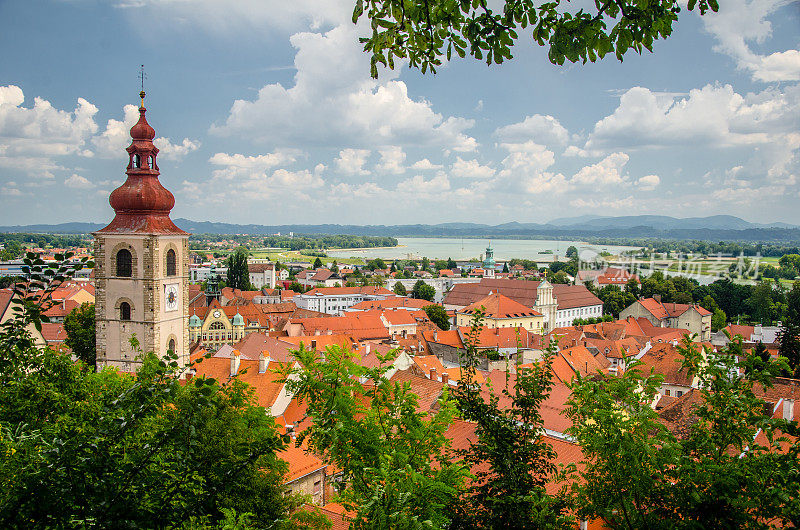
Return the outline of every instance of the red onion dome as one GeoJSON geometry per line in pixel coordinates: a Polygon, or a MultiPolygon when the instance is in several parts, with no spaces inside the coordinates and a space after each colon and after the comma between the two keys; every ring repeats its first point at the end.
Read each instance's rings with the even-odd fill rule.
{"type": "Polygon", "coordinates": [[[175,204],[175,200],[173,194],[163,186],[155,175],[138,175],[136,176],[129,176],[125,183],[111,193],[109,200],[111,207],[118,213],[140,213],[159,212],[168,214],[175,204]]]}
{"type": "Polygon", "coordinates": [[[148,123],[145,116],[146,109],[143,107],[139,108],[140,117],[137,123],[131,128],[130,133],[133,140],[141,140],[152,141],[155,136],[155,131],[148,123]]]}

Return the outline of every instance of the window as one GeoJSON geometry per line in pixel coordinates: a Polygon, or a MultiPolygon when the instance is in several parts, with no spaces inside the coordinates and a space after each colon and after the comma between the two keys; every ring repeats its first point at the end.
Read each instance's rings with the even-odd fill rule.
{"type": "Polygon", "coordinates": [[[121,302],[119,308],[120,316],[120,320],[127,321],[131,320],[131,308],[129,302],[121,302]]]}
{"type": "Polygon", "coordinates": [[[665,395],[668,396],[670,396],[670,390],[668,389],[665,390],[665,395]]]}
{"type": "Polygon", "coordinates": [[[133,157],[132,162],[133,168],[140,168],[141,166],[141,158],[139,154],[134,154],[133,157]]]}
{"type": "Polygon", "coordinates": [[[166,276],[175,276],[177,267],[176,266],[176,254],[174,249],[169,249],[166,255],[166,276]]]}
{"type": "Polygon", "coordinates": [[[153,156],[148,156],[148,164],[150,168],[153,168],[154,166],[154,160],[153,156]]]}
{"type": "Polygon", "coordinates": [[[224,330],[225,328],[223,323],[219,322],[214,322],[210,325],[210,329],[213,330],[224,330]]]}
{"type": "Polygon", "coordinates": [[[130,251],[126,249],[122,249],[117,252],[116,261],[116,276],[121,277],[132,277],[132,255],[130,251]]]}
{"type": "Polygon", "coordinates": [[[168,345],[168,349],[169,351],[174,353],[175,352],[176,344],[174,339],[170,339],[168,345]]]}
{"type": "Polygon", "coordinates": [[[677,397],[681,397],[683,395],[683,391],[679,390],[677,392],[676,390],[677,397]]]}

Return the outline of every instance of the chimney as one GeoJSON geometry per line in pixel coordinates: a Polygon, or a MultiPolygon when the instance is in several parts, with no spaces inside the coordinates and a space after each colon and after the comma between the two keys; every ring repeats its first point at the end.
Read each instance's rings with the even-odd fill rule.
{"type": "Polygon", "coordinates": [[[311,348],[312,350],[316,350],[317,348],[317,341],[316,339],[312,339],[311,342],[311,348]]]}
{"type": "Polygon", "coordinates": [[[437,369],[434,367],[432,367],[429,372],[430,379],[433,380],[438,380],[437,375],[437,369]]]}
{"type": "Polygon", "coordinates": [[[795,402],[791,399],[784,399],[783,406],[783,419],[789,421],[794,421],[794,406],[795,402]]]}
{"type": "Polygon", "coordinates": [[[265,356],[263,351],[261,352],[259,356],[259,373],[261,374],[265,373],[269,364],[270,360],[269,356],[265,356]]]}
{"type": "Polygon", "coordinates": [[[447,374],[446,372],[442,374],[442,378],[441,380],[445,385],[449,385],[449,374],[447,374]]]}
{"type": "Polygon", "coordinates": [[[653,297],[654,300],[660,303],[661,301],[661,295],[659,294],[654,294],[653,297]]]}
{"type": "Polygon", "coordinates": [[[367,355],[370,353],[371,349],[371,344],[369,343],[365,343],[365,355],[367,355]]]}
{"type": "Polygon", "coordinates": [[[237,350],[234,350],[231,355],[230,374],[231,377],[235,376],[238,372],[240,365],[240,356],[237,350]]]}
{"type": "Polygon", "coordinates": [[[438,341],[438,332],[436,331],[434,331],[433,336],[433,341],[436,342],[438,341]]]}

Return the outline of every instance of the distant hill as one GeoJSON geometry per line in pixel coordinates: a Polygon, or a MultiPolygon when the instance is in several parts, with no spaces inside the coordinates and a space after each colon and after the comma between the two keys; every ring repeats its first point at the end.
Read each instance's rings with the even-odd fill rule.
{"type": "MultiPolygon", "coordinates": [[[[276,233],[317,234],[341,234],[407,237],[460,237],[540,239],[552,238],[563,239],[578,239],[590,237],[615,238],[630,238],[693,239],[711,241],[753,241],[793,243],[800,242],[800,228],[782,223],[767,225],[751,223],[737,217],[721,215],[702,218],[688,218],[680,219],[667,216],[644,215],[640,216],[606,217],[586,216],[556,219],[546,224],[510,222],[494,226],[474,223],[447,223],[432,225],[349,225],[329,224],[307,225],[244,225],[203,221],[195,221],[179,218],[174,221],[181,228],[191,233],[268,235],[276,233]]],[[[103,227],[103,224],[73,222],[55,225],[0,226],[0,232],[83,233],[90,233],[103,227]]]]}

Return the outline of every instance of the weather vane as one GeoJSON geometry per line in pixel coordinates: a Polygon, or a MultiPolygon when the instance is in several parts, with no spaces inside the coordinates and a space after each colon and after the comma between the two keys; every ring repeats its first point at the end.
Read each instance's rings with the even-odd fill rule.
{"type": "Polygon", "coordinates": [[[145,92],[144,89],[144,80],[148,78],[144,70],[144,65],[142,64],[140,68],[140,72],[138,76],[140,78],[141,84],[141,93],[140,91],[141,105],[140,105],[143,109],[144,105],[145,92]]]}

